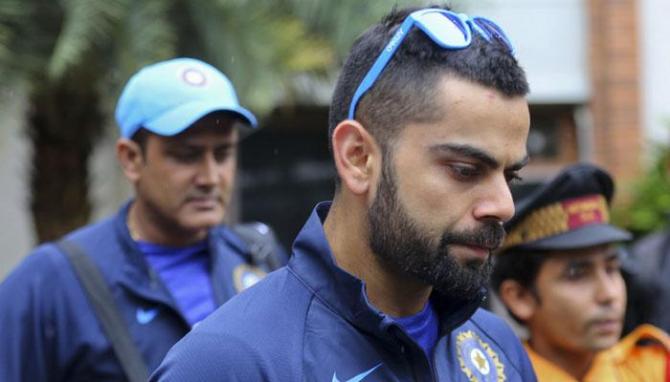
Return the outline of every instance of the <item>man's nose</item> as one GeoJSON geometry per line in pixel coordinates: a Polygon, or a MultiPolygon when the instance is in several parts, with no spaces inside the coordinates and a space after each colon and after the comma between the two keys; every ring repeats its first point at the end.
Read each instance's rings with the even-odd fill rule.
{"type": "Polygon", "coordinates": [[[500,176],[496,176],[487,187],[485,194],[478,202],[474,209],[475,218],[479,220],[484,219],[492,219],[505,222],[513,217],[514,213],[514,203],[509,185],[505,177],[502,173],[500,176]]]}
{"type": "Polygon", "coordinates": [[[206,153],[203,157],[199,165],[199,169],[197,176],[197,183],[200,185],[214,185],[218,183],[219,177],[219,165],[214,156],[213,153],[206,153]]]}
{"type": "Polygon", "coordinates": [[[596,298],[599,303],[604,304],[608,304],[621,297],[622,289],[622,284],[623,282],[619,273],[617,272],[612,273],[605,270],[598,270],[596,278],[597,285],[596,294],[596,298]]]}

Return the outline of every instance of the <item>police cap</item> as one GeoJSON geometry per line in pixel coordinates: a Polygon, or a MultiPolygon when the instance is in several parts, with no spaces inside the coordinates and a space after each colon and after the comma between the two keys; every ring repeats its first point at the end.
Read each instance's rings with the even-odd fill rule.
{"type": "Polygon", "coordinates": [[[515,216],[504,225],[508,233],[501,250],[513,248],[524,250],[568,250],[615,242],[625,241],[631,239],[631,233],[609,224],[609,208],[614,192],[614,183],[609,174],[599,167],[590,164],[580,163],[565,168],[554,178],[541,186],[527,197],[517,203],[515,216]]]}

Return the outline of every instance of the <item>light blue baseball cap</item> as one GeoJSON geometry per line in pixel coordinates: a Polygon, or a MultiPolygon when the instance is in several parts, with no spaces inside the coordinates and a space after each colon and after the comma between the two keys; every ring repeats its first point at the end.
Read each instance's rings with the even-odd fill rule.
{"type": "Polygon", "coordinates": [[[202,61],[190,58],[177,58],[160,62],[145,67],[132,76],[124,88],[117,104],[115,115],[122,137],[129,138],[142,127],[158,135],[169,136],[178,134],[206,115],[216,111],[225,111],[235,113],[252,129],[257,128],[257,120],[251,112],[239,105],[235,90],[231,82],[221,71],[202,61]]]}

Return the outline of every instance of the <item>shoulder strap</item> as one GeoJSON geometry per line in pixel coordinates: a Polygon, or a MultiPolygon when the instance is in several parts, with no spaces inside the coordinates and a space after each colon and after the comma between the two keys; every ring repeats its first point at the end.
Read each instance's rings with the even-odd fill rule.
{"type": "Polygon", "coordinates": [[[131,338],[126,325],[115,303],[112,295],[98,268],[79,246],[70,241],[64,239],[55,244],[64,253],[70,262],[84,290],[107,337],[111,344],[124,372],[130,382],[145,382],[148,378],[147,368],[141,355],[131,338]]]}
{"type": "Polygon", "coordinates": [[[254,265],[267,268],[267,272],[277,269],[282,265],[277,253],[277,243],[272,229],[268,226],[262,223],[248,223],[231,226],[231,228],[247,245],[254,265]]]}

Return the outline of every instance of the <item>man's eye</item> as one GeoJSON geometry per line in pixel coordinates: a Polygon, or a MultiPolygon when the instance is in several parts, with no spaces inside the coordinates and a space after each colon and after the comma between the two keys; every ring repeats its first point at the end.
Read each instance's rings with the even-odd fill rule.
{"type": "Polygon", "coordinates": [[[451,164],[449,167],[454,175],[458,178],[465,180],[469,180],[478,176],[482,173],[477,166],[461,164],[451,164]]]}
{"type": "Polygon", "coordinates": [[[505,174],[506,180],[508,184],[512,184],[515,183],[520,182],[524,179],[517,174],[516,170],[515,172],[510,172],[505,174]]]}
{"type": "Polygon", "coordinates": [[[621,271],[621,264],[617,261],[615,262],[613,262],[606,265],[606,270],[608,274],[613,274],[622,272],[621,271]]]}
{"type": "Polygon", "coordinates": [[[586,270],[582,267],[570,267],[566,270],[565,275],[565,277],[570,280],[578,280],[582,278],[586,275],[586,270]]]}
{"type": "Polygon", "coordinates": [[[226,149],[219,149],[214,152],[214,156],[216,161],[220,163],[224,162],[225,161],[229,158],[233,156],[234,150],[233,150],[229,148],[224,148],[226,149]]]}

